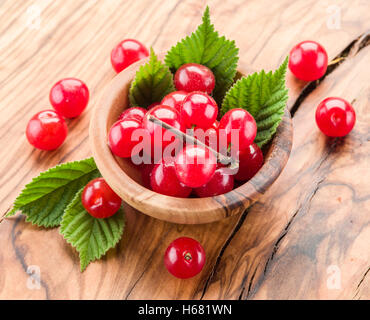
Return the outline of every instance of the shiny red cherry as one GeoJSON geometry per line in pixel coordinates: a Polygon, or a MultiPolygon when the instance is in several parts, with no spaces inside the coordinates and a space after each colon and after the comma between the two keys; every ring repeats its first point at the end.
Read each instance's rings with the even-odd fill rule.
{"type": "Polygon", "coordinates": [[[180,142],[176,136],[176,135],[149,120],[147,116],[151,115],[160,120],[181,131],[185,129],[181,120],[180,115],[174,108],[167,106],[163,105],[159,105],[149,110],[147,114],[143,120],[142,127],[149,133],[151,146],[145,146],[145,152],[147,153],[151,152],[152,157],[156,157],[158,154],[162,159],[162,154],[164,150],[170,143],[174,142],[176,146],[180,142]]]}
{"type": "Polygon", "coordinates": [[[162,99],[161,103],[162,105],[166,105],[172,107],[178,111],[179,112],[181,112],[181,107],[184,100],[188,93],[184,91],[175,91],[167,95],[162,99]]]}
{"type": "Polygon", "coordinates": [[[298,78],[305,81],[311,81],[316,80],[322,77],[325,73],[327,68],[328,62],[328,56],[324,48],[318,43],[314,41],[303,41],[291,49],[289,60],[289,67],[292,73],[298,78]]]}
{"type": "Polygon", "coordinates": [[[137,152],[133,152],[134,147],[140,142],[135,140],[134,140],[132,135],[137,129],[141,129],[141,122],[134,118],[126,119],[120,120],[113,124],[109,132],[108,137],[108,144],[113,154],[120,157],[131,157],[135,155],[141,151],[137,149],[137,152]]]}
{"type": "Polygon", "coordinates": [[[67,118],[73,118],[79,116],[85,109],[88,103],[89,99],[89,91],[85,83],[78,79],[74,78],[66,78],[57,82],[51,89],[49,94],[49,98],[50,102],[56,111],[63,116],[67,118]]]}
{"type": "Polygon", "coordinates": [[[210,197],[223,194],[228,192],[232,190],[234,186],[234,179],[233,175],[229,174],[228,171],[230,169],[221,166],[217,168],[213,176],[209,182],[202,186],[194,189],[196,195],[202,198],[205,197],[210,197]]]}
{"type": "Polygon", "coordinates": [[[216,169],[217,162],[215,157],[211,151],[207,148],[202,147],[198,145],[186,145],[180,153],[176,156],[175,165],[177,177],[179,178],[180,182],[189,187],[196,188],[201,186],[205,184],[210,181],[216,169]]]}
{"type": "Polygon", "coordinates": [[[188,92],[199,91],[211,94],[215,86],[215,78],[213,72],[206,66],[194,63],[189,63],[181,66],[176,72],[174,78],[174,83],[177,90],[182,90],[188,92]]]}
{"type": "Polygon", "coordinates": [[[130,107],[132,108],[125,109],[121,114],[118,119],[118,120],[131,119],[133,118],[138,120],[141,122],[147,111],[146,109],[139,107],[130,107]]]}
{"type": "Polygon", "coordinates": [[[252,178],[259,170],[263,164],[263,154],[261,150],[257,144],[253,143],[245,149],[241,150],[238,154],[239,158],[239,167],[238,171],[235,175],[235,179],[239,181],[246,181],[252,178]]]}
{"type": "Polygon", "coordinates": [[[330,137],[341,137],[347,135],[353,128],[355,124],[356,118],[356,114],[352,106],[345,100],[341,98],[335,97],[330,97],[323,100],[318,106],[316,112],[316,122],[320,130],[326,135],[330,137]]]}
{"type": "Polygon", "coordinates": [[[98,178],[89,182],[85,187],[82,193],[81,200],[84,207],[88,213],[92,216],[96,218],[107,218],[114,215],[120,207],[122,202],[121,198],[116,194],[106,182],[103,178],[98,178]]]}
{"type": "Polygon", "coordinates": [[[112,50],[111,55],[111,62],[114,69],[117,73],[121,72],[123,70],[133,63],[149,56],[149,52],[143,44],[136,40],[132,39],[126,39],[121,42],[112,50]]]}
{"type": "Polygon", "coordinates": [[[181,279],[185,279],[193,277],[199,273],[200,273],[204,266],[206,258],[205,252],[203,248],[199,242],[191,238],[185,237],[180,237],[171,243],[166,250],[164,257],[164,263],[168,271],[174,276],[181,279]]]}
{"type": "Polygon", "coordinates": [[[162,159],[160,163],[155,165],[152,171],[151,176],[151,189],[156,192],[164,195],[183,198],[187,198],[190,194],[192,192],[192,188],[186,186],[180,182],[176,174],[174,160],[166,160],[162,159]]]}
{"type": "Polygon", "coordinates": [[[52,150],[56,149],[63,144],[67,136],[68,128],[66,123],[62,116],[53,110],[46,110],[38,113],[33,116],[28,123],[26,130],[26,136],[30,144],[39,149],[44,150],[52,150]]]}
{"type": "Polygon", "coordinates": [[[209,96],[205,93],[196,91],[198,92],[192,92],[187,95],[184,100],[181,109],[181,118],[187,128],[191,128],[195,126],[205,129],[210,128],[216,120],[218,112],[218,108],[216,103],[213,98],[209,96]]]}
{"type": "Polygon", "coordinates": [[[220,140],[222,139],[221,135],[226,135],[226,139],[228,144],[234,145],[238,142],[239,146],[238,150],[242,150],[247,148],[254,140],[256,136],[257,132],[257,126],[255,121],[251,114],[247,111],[240,108],[230,110],[224,115],[220,121],[219,128],[219,132],[220,140]],[[233,138],[238,140],[232,141],[233,138]]]}

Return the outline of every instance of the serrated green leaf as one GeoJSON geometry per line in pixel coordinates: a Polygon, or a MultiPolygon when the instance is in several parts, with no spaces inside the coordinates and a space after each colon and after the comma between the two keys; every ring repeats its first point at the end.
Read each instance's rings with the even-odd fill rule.
{"type": "Polygon", "coordinates": [[[232,109],[237,108],[242,108],[250,112],[255,119],[257,124],[257,135],[254,141],[261,147],[270,141],[276,130],[283,116],[288,98],[288,90],[285,84],[285,75],[289,58],[286,58],[282,65],[274,72],[266,73],[263,69],[261,72],[252,74],[246,77],[240,78],[226,94],[222,104],[221,110],[223,114],[232,109]]]}
{"type": "Polygon", "coordinates": [[[39,226],[50,227],[55,227],[59,225],[65,209],[75,196],[78,191],[91,180],[100,176],[100,174],[92,157],[84,160],[66,163],[59,165],[44,172],[27,184],[15,201],[12,209],[5,217],[13,216],[18,210],[27,216],[25,220],[39,226]]]}
{"type": "Polygon", "coordinates": [[[84,189],[81,189],[66,209],[61,222],[61,227],[60,231],[66,241],[76,248],[79,253],[81,272],[85,269],[89,263],[101,258],[109,249],[114,247],[118,243],[122,236],[124,227],[124,212],[122,208],[112,216],[108,218],[100,219],[92,217],[84,208],[81,201],[81,194],[84,189]]]}
{"type": "Polygon", "coordinates": [[[129,93],[129,98],[131,106],[138,106],[146,108],[151,104],[155,102],[159,102],[169,93],[176,90],[173,83],[173,76],[168,67],[159,60],[152,49],[151,49],[149,61],[144,65],[139,68],[131,85],[129,93]]]}
{"type": "Polygon", "coordinates": [[[216,101],[220,104],[226,92],[232,84],[235,76],[238,60],[238,49],[235,45],[235,41],[228,40],[223,36],[219,36],[218,32],[214,30],[214,26],[211,24],[209,10],[208,5],[202,18],[203,22],[196,31],[189,36],[183,39],[170,49],[165,58],[166,64],[174,71],[184,64],[189,63],[196,63],[204,65],[211,69],[215,76],[216,82],[213,94],[216,101]]]}

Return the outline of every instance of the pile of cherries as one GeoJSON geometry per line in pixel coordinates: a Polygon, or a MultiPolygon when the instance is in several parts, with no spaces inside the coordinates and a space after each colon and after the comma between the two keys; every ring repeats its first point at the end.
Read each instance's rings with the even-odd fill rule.
{"type": "Polygon", "coordinates": [[[217,118],[219,109],[214,99],[210,96],[215,86],[215,77],[211,70],[205,66],[193,63],[189,63],[180,67],[175,74],[174,83],[177,90],[165,96],[161,102],[152,104],[148,110],[138,107],[132,107],[125,110],[109,130],[108,143],[112,152],[119,157],[132,158],[143,150],[137,147],[140,141],[133,136],[134,131],[142,128],[149,138],[147,147],[143,148],[144,152],[150,153],[151,163],[140,167],[145,185],[154,191],[169,196],[185,198],[193,194],[199,197],[207,197],[214,196],[231,191],[234,186],[234,180],[245,181],[251,178],[261,167],[263,163],[263,156],[259,147],[253,143],[257,132],[257,126],[253,117],[244,109],[233,109],[227,112],[218,123],[217,118]],[[226,152],[232,144],[232,130],[235,130],[238,143],[239,169],[235,175],[230,172],[226,166],[218,162],[217,152],[221,151],[219,142],[224,138],[226,152]],[[151,116],[181,132],[188,133],[203,144],[191,143],[181,144],[181,139],[173,132],[149,120],[151,116]],[[176,155],[166,155],[165,150],[171,143],[178,148],[176,155]],[[155,155],[161,155],[158,159],[154,161],[155,155]]]}

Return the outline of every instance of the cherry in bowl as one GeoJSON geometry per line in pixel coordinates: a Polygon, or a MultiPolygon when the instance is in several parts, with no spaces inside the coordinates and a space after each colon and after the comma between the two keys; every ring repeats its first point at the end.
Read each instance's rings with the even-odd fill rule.
{"type": "Polygon", "coordinates": [[[179,112],[181,112],[181,108],[184,100],[188,93],[184,91],[175,91],[170,93],[163,98],[161,102],[162,105],[166,105],[171,107],[175,109],[179,112]]]}
{"type": "Polygon", "coordinates": [[[214,99],[205,93],[197,91],[188,94],[183,101],[181,108],[181,118],[187,128],[191,128],[195,126],[205,129],[209,128],[213,125],[216,120],[218,113],[218,107],[214,99]]]}
{"type": "MultiPolygon", "coordinates": [[[[236,146],[238,143],[238,150],[242,150],[247,148],[254,140],[256,136],[257,132],[257,126],[255,121],[251,114],[247,111],[243,109],[239,108],[235,108],[226,112],[220,121],[219,126],[219,143],[226,139],[228,145],[236,146]]],[[[221,150],[222,153],[225,150],[221,150]]]]}
{"type": "Polygon", "coordinates": [[[175,161],[175,167],[177,176],[180,182],[189,187],[194,188],[200,187],[209,182],[214,174],[217,166],[217,162],[216,158],[211,151],[207,148],[202,147],[198,145],[193,145],[189,144],[184,147],[177,155],[175,161]]]}
{"type": "Polygon", "coordinates": [[[215,86],[215,77],[212,71],[206,66],[194,63],[189,63],[181,66],[176,72],[174,78],[174,82],[176,89],[188,92],[199,91],[211,94],[215,86]]]}
{"type": "Polygon", "coordinates": [[[150,175],[150,181],[151,189],[154,191],[164,195],[176,197],[185,198],[189,197],[190,193],[192,192],[192,188],[188,187],[180,182],[176,174],[174,159],[169,158],[167,159],[162,159],[161,162],[155,165],[150,175]]]}
{"type": "Polygon", "coordinates": [[[125,118],[114,123],[110,129],[108,135],[108,144],[113,154],[119,157],[127,158],[132,157],[138,154],[142,150],[138,148],[135,148],[141,141],[139,136],[141,128],[141,121],[135,118],[125,118]],[[138,135],[136,140],[135,136],[135,130],[138,135]]]}

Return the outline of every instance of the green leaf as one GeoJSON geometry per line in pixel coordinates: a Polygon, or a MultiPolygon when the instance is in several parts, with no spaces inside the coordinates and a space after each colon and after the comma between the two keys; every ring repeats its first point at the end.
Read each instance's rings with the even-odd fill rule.
{"type": "Polygon", "coordinates": [[[75,196],[76,194],[87,182],[101,175],[100,174],[92,157],[88,159],[62,164],[41,173],[28,184],[25,187],[15,201],[12,209],[5,217],[13,216],[18,210],[27,216],[26,221],[30,222],[39,226],[50,227],[54,227],[59,225],[65,209],[75,196]]]}
{"type": "Polygon", "coordinates": [[[285,84],[285,77],[288,61],[288,56],[281,66],[274,72],[265,73],[264,70],[239,79],[227,93],[223,101],[221,110],[223,114],[232,109],[237,108],[242,108],[248,111],[255,118],[257,125],[257,135],[254,141],[261,147],[270,141],[276,130],[283,116],[288,98],[288,90],[285,84]]]}
{"type": "Polygon", "coordinates": [[[159,60],[155,54],[152,48],[151,48],[149,61],[144,65],[139,68],[131,85],[129,92],[129,98],[131,106],[138,106],[146,108],[151,104],[155,102],[159,102],[169,93],[176,90],[173,83],[173,76],[168,67],[159,60]]]}
{"type": "Polygon", "coordinates": [[[109,249],[114,247],[122,237],[124,226],[124,212],[122,208],[119,211],[109,218],[99,219],[92,217],[84,208],[81,201],[81,194],[83,190],[82,188],[75,197],[65,211],[61,224],[60,232],[66,240],[69,243],[79,251],[81,272],[85,269],[90,262],[101,258],[109,249]]]}
{"type": "Polygon", "coordinates": [[[170,49],[165,58],[166,64],[174,71],[184,64],[189,63],[196,63],[204,65],[211,69],[215,75],[216,83],[213,95],[216,101],[220,104],[226,92],[232,84],[235,76],[238,60],[238,49],[235,45],[234,41],[227,40],[224,36],[219,36],[217,31],[215,31],[213,26],[210,21],[209,7],[207,6],[202,19],[203,23],[198,27],[196,31],[189,36],[183,39],[170,49]]]}

